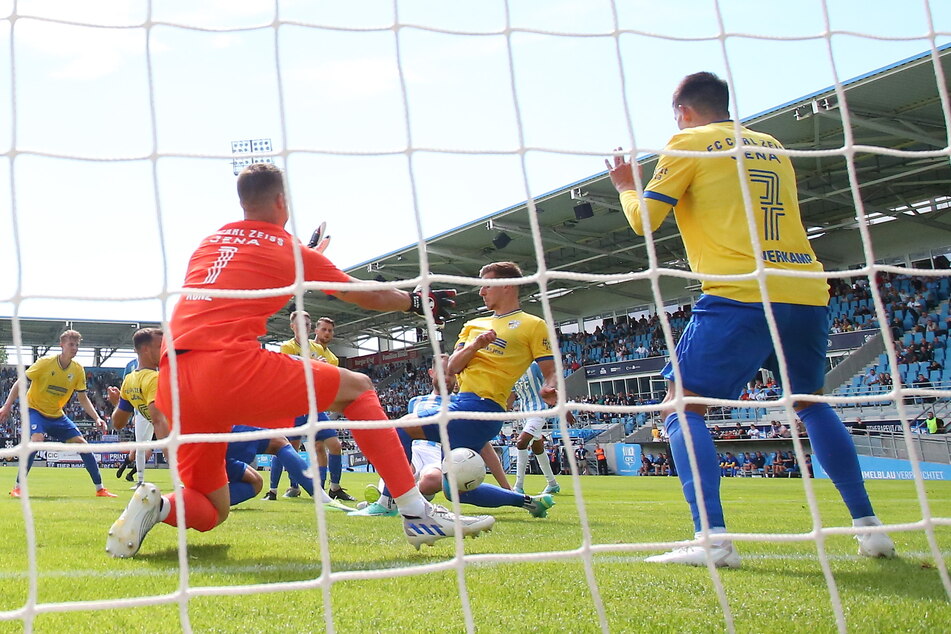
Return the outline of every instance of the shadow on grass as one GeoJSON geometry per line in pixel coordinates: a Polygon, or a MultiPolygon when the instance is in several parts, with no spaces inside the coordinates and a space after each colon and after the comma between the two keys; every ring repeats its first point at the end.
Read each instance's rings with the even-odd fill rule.
{"type": "MultiPolygon", "coordinates": [[[[206,585],[201,579],[206,575],[214,576],[214,580],[207,585],[220,585],[222,575],[234,577],[231,582],[238,585],[313,580],[321,574],[322,568],[318,552],[296,554],[259,556],[249,550],[238,550],[226,544],[202,544],[188,547],[188,559],[194,585],[206,585]]],[[[421,566],[450,560],[454,554],[450,546],[444,549],[425,549],[418,553],[408,546],[406,551],[394,552],[388,556],[370,557],[358,559],[334,559],[331,554],[331,565],[334,572],[388,569],[410,566],[421,566]]],[[[136,560],[172,574],[177,574],[179,557],[177,548],[167,548],[163,550],[136,555],[136,560]]]]}
{"type": "MultiPolygon", "coordinates": [[[[229,561],[230,544],[189,544],[187,553],[190,560],[198,560],[210,563],[215,561],[224,562],[229,561]]],[[[178,548],[165,548],[167,549],[135,555],[135,559],[147,563],[164,567],[171,563],[177,568],[179,553],[178,548]]]]}
{"type": "MultiPolygon", "coordinates": [[[[862,559],[857,562],[855,568],[843,570],[839,562],[832,562],[832,574],[839,589],[853,594],[865,594],[877,597],[905,597],[917,600],[947,600],[947,596],[942,585],[937,568],[933,563],[918,558],[912,559],[899,557],[892,559],[862,559]],[[921,583],[924,577],[933,578],[933,583],[921,583]]],[[[808,581],[812,579],[817,587],[826,583],[818,564],[812,569],[792,569],[760,568],[757,563],[744,561],[744,569],[763,573],[773,577],[780,575],[788,577],[797,577],[808,581]]]]}

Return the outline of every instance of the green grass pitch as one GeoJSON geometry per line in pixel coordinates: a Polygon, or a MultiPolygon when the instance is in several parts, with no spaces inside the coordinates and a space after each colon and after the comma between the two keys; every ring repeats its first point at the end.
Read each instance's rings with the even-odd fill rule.
{"type": "MultiPolygon", "coordinates": [[[[29,475],[36,537],[37,599],[40,604],[157,596],[175,593],[180,586],[176,530],[164,525],[155,526],[135,559],[114,561],[104,553],[105,532],[132,494],[106,470],[105,483],[121,496],[117,499],[97,499],[84,469],[36,469],[29,475]]],[[[207,534],[188,532],[189,587],[200,588],[315,580],[321,573],[321,557],[314,506],[308,497],[292,500],[252,500],[235,509],[226,523],[207,534]]],[[[857,557],[855,541],[847,536],[829,537],[827,547],[850,632],[948,632],[951,608],[922,531],[893,533],[901,557],[888,561],[857,557]]],[[[474,562],[464,571],[476,629],[485,632],[600,632],[581,558],[532,561],[474,562]]],[[[744,568],[720,572],[738,632],[828,632],[837,629],[814,543],[740,542],[744,568]]],[[[726,626],[707,569],[643,564],[644,552],[609,552],[594,554],[594,573],[611,632],[723,632],[726,626]]],[[[328,590],[337,632],[457,632],[466,631],[455,569],[382,579],[340,580],[328,590]]],[[[593,543],[606,545],[684,539],[691,535],[688,514],[676,478],[581,477],[593,543]]],[[[324,590],[314,588],[228,596],[198,596],[186,601],[191,628],[197,632],[299,632],[324,630],[324,590]]],[[[403,540],[399,518],[366,518],[327,513],[330,565],[334,573],[442,563],[454,556],[454,542],[446,539],[418,553],[403,540]]],[[[562,477],[562,491],[548,519],[538,520],[515,508],[495,509],[496,527],[488,536],[465,542],[465,554],[513,554],[576,549],[583,541],[571,478],[562,477]]],[[[722,486],[730,529],[737,532],[807,532],[811,526],[801,480],[727,479],[722,486]]],[[[39,614],[32,624],[35,632],[176,632],[182,629],[179,601],[155,605],[39,614]]],[[[7,618],[27,602],[29,587],[25,522],[19,499],[0,498],[0,632],[24,632],[24,622],[7,618]]],[[[890,523],[914,521],[921,517],[912,482],[869,482],[878,515],[890,523]]],[[[848,525],[847,515],[829,481],[815,481],[824,525],[848,525]]],[[[925,483],[934,515],[951,517],[951,482],[925,483]]],[[[343,484],[355,493],[374,479],[373,475],[347,473],[343,484]]],[[[951,560],[951,527],[938,527],[937,538],[945,561],[951,560]]],[[[169,489],[169,471],[151,471],[161,489],[169,489]]],[[[0,468],[0,483],[13,484],[15,468],[0,468]]],[[[543,480],[530,476],[527,488],[541,489],[543,480]]]]}

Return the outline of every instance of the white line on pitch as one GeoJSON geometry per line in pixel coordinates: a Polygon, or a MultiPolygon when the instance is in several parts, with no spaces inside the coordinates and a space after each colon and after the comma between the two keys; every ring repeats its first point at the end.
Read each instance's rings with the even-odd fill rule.
{"type": "MultiPolygon", "coordinates": [[[[198,565],[190,567],[190,574],[245,574],[258,572],[267,573],[312,573],[319,576],[321,567],[319,563],[281,564],[237,566],[204,566],[198,565]]],[[[39,572],[38,578],[116,578],[178,576],[178,568],[157,569],[149,568],[132,568],[124,570],[105,570],[97,569],[58,571],[39,572]]],[[[819,561],[815,554],[807,553],[779,554],[752,554],[742,554],[743,561],[819,561]]],[[[595,555],[595,562],[600,564],[633,563],[641,563],[649,554],[641,556],[607,555],[595,555]]],[[[930,551],[900,552],[900,559],[930,559],[932,555],[930,551]]],[[[839,554],[827,556],[830,561],[858,561],[868,559],[864,556],[839,554]]],[[[30,576],[25,572],[0,572],[0,580],[15,579],[25,579],[30,576]]],[[[501,565],[505,562],[474,562],[467,565],[475,567],[492,567],[501,565]]],[[[942,551],[942,557],[951,557],[951,551],[942,551]]],[[[395,565],[388,568],[394,569],[400,566],[395,565]]],[[[549,563],[543,561],[532,563],[549,563]]],[[[411,565],[412,561],[404,564],[411,565]]]]}

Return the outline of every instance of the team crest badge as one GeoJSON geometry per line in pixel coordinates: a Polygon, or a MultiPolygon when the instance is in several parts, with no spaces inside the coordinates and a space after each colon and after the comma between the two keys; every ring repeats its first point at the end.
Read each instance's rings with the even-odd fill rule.
{"type": "Polygon", "coordinates": [[[72,380],[73,378],[73,374],[67,374],[67,378],[68,380],[72,380]]]}
{"type": "Polygon", "coordinates": [[[519,320],[512,320],[508,322],[508,327],[511,329],[515,329],[519,327],[521,323],[519,320]]]}

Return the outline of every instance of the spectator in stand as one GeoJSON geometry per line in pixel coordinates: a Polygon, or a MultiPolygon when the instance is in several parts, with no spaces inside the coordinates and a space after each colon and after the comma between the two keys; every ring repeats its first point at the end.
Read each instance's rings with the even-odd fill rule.
{"type": "MultiPolygon", "coordinates": [[[[925,375],[919,372],[914,380],[913,387],[917,389],[928,389],[932,388],[932,384],[925,375]]],[[[914,398],[915,403],[921,403],[932,402],[936,399],[929,397],[919,395],[914,398]]]]}
{"type": "Polygon", "coordinates": [[[653,469],[655,476],[666,476],[669,472],[669,464],[665,453],[661,452],[654,460],[653,469]]]}
{"type": "Polygon", "coordinates": [[[863,384],[867,386],[875,385],[880,383],[880,378],[877,374],[875,368],[870,368],[866,374],[863,378],[863,384]]]}
{"type": "Polygon", "coordinates": [[[639,475],[644,476],[653,475],[653,464],[650,457],[646,454],[642,454],[641,461],[641,466],[639,470],[639,475]]]}
{"type": "Polygon", "coordinates": [[[790,437],[789,431],[787,427],[778,421],[774,420],[771,423],[771,427],[768,433],[768,438],[772,439],[781,438],[785,438],[790,437]]]}
{"type": "Polygon", "coordinates": [[[879,374],[880,380],[880,385],[887,390],[890,389],[893,383],[892,379],[891,374],[886,372],[883,372],[879,374]]]}

